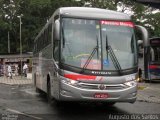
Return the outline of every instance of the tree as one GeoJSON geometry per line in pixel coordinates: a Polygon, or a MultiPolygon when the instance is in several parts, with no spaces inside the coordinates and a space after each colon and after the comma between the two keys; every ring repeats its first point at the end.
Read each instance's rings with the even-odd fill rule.
{"type": "Polygon", "coordinates": [[[125,13],[130,14],[136,24],[140,24],[141,25],[146,26],[152,37],[153,36],[160,36],[160,30],[159,26],[160,22],[160,13],[157,13],[153,14],[154,9],[151,8],[135,2],[132,0],[0,0],[0,33],[1,31],[0,38],[0,47],[4,49],[0,49],[0,53],[4,52],[7,53],[7,35],[8,31],[10,31],[11,51],[15,53],[15,52],[19,52],[20,48],[19,41],[19,26],[20,24],[18,16],[22,15],[22,44],[23,52],[32,51],[34,38],[35,38],[42,28],[46,23],[56,9],[60,7],[79,6],[84,6],[95,7],[113,10],[118,10],[125,13]],[[130,13],[127,11],[131,11],[130,13]]]}
{"type": "MultiPolygon", "coordinates": [[[[17,40],[17,33],[18,35],[17,28],[17,17],[20,5],[21,0],[1,0],[0,4],[1,6],[0,12],[1,14],[0,18],[2,22],[1,26],[2,25],[3,25],[2,29],[0,30],[4,32],[4,36],[0,38],[3,40],[4,40],[5,45],[6,45],[8,37],[7,39],[7,37],[8,31],[10,34],[10,39],[11,47],[11,51],[16,52],[17,46],[17,45],[19,42],[17,40]]],[[[3,51],[5,51],[4,49],[3,51]]]]}

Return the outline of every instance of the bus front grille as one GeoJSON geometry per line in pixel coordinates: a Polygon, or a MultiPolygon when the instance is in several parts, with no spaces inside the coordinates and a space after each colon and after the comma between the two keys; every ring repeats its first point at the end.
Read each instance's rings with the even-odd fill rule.
{"type": "Polygon", "coordinates": [[[85,89],[89,89],[100,90],[98,89],[105,90],[118,90],[127,88],[127,86],[123,84],[95,84],[85,83],[79,82],[81,83],[78,83],[77,87],[85,89]]]}

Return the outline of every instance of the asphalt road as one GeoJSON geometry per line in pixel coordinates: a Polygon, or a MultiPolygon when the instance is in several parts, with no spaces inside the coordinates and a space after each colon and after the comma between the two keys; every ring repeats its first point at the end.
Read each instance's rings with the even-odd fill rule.
{"type": "Polygon", "coordinates": [[[102,104],[81,104],[71,103],[67,105],[63,106],[58,106],[54,104],[50,105],[47,102],[44,95],[41,95],[37,94],[32,86],[24,85],[26,86],[12,86],[1,84],[0,85],[0,114],[1,112],[0,120],[6,120],[6,117],[7,118],[11,120],[106,120],[110,119],[111,120],[117,119],[121,120],[123,116],[123,120],[132,119],[138,120],[150,118],[151,117],[147,114],[152,115],[153,120],[157,120],[160,119],[160,108],[160,104],[158,103],[147,102],[141,101],[137,101],[133,104],[127,103],[117,103],[113,106],[106,106],[102,104]],[[115,117],[119,117],[120,118],[115,118],[115,117]],[[130,114],[130,116],[126,115],[130,114]]]}

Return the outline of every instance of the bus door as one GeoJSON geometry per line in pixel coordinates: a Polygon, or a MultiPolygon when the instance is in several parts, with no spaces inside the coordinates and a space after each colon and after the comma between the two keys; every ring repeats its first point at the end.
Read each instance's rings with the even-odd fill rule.
{"type": "Polygon", "coordinates": [[[150,41],[150,56],[149,67],[148,71],[149,69],[149,74],[150,80],[158,80],[159,79],[160,81],[160,38],[151,38],[150,41]]]}

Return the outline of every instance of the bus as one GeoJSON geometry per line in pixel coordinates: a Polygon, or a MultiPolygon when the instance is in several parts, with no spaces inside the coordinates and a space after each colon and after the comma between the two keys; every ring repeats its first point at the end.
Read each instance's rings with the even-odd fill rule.
{"type": "Polygon", "coordinates": [[[135,37],[135,29],[141,32],[143,38],[144,46],[148,47],[148,32],[144,27],[136,25],[132,22],[131,17],[126,14],[114,11],[103,9],[98,8],[82,7],[63,7],[56,10],[43,28],[40,32],[35,39],[34,43],[33,62],[33,68],[32,72],[34,84],[38,92],[40,90],[48,94],[47,95],[48,102],[53,100],[58,102],[77,101],[81,102],[85,101],[111,103],[121,102],[125,102],[134,103],[136,99],[137,89],[138,69],[138,52],[137,41],[135,37]]]}
{"type": "Polygon", "coordinates": [[[150,50],[149,54],[150,58],[148,61],[149,61],[148,64],[149,64],[148,67],[148,72],[146,72],[148,75],[149,76],[149,80],[160,80],[160,37],[156,37],[154,38],[150,38],[150,50]]]}

